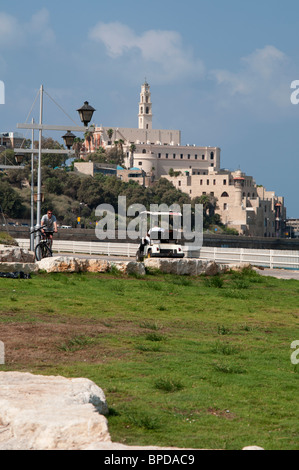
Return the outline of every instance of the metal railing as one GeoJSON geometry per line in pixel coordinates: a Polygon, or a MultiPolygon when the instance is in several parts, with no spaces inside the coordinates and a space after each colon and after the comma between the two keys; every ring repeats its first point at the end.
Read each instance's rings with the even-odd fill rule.
{"type": "MultiPolygon", "coordinates": [[[[254,249],[236,248],[203,247],[199,250],[192,249],[192,246],[184,246],[185,258],[199,258],[203,260],[211,260],[221,264],[231,264],[248,263],[257,266],[273,268],[299,269],[299,251],[254,249]]],[[[94,255],[121,256],[130,258],[135,257],[138,246],[136,243],[93,242],[86,242],[63,240],[54,240],[53,247],[53,251],[59,253],[83,254],[94,255]]],[[[19,246],[29,250],[29,239],[17,239],[19,246]]]]}

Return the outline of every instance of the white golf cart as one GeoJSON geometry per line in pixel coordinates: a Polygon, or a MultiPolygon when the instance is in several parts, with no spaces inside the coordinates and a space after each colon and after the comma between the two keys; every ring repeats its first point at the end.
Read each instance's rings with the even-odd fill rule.
{"type": "MultiPolygon", "coordinates": [[[[155,225],[149,229],[146,236],[142,238],[141,242],[136,253],[136,260],[141,262],[146,258],[184,258],[184,253],[179,238],[179,230],[165,228],[155,225]]],[[[154,216],[156,221],[161,216],[166,216],[170,218],[177,217],[181,217],[181,213],[169,212],[155,212],[147,211],[140,214],[145,215],[146,219],[145,221],[147,224],[147,216],[154,216]]],[[[152,222],[151,218],[150,222],[152,222]]]]}

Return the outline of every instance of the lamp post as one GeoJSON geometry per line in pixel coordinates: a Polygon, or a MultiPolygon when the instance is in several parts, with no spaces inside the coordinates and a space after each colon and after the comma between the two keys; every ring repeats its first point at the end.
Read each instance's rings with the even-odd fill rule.
{"type": "MultiPolygon", "coordinates": [[[[36,228],[40,228],[41,214],[41,157],[43,153],[71,154],[73,152],[70,150],[76,136],[71,131],[84,133],[89,130],[88,126],[92,118],[95,109],[86,101],[82,107],[77,110],[81,120],[84,124],[85,127],[79,126],[60,126],[43,124],[43,99],[44,89],[42,84],[40,90],[40,106],[39,123],[35,124],[32,120],[31,124],[23,123],[25,124],[17,124],[17,128],[24,129],[38,130],[39,134],[39,141],[38,152],[33,149],[22,149],[22,152],[26,153],[38,153],[38,162],[37,185],[37,210],[36,217],[37,219],[36,228]],[[42,149],[42,130],[51,131],[67,131],[63,138],[68,149],[69,150],[62,150],[42,149]]],[[[37,243],[40,239],[40,235],[37,231],[37,243]]],[[[13,150],[18,151],[18,148],[13,150]]]]}
{"type": "Polygon", "coordinates": [[[78,112],[82,123],[87,127],[92,118],[93,114],[95,110],[92,106],[89,105],[88,101],[85,101],[83,106],[81,108],[77,109],[78,112]]]}
{"type": "Polygon", "coordinates": [[[65,143],[66,147],[70,150],[73,145],[74,141],[76,137],[72,132],[68,131],[67,132],[63,137],[62,137],[65,143]]]}

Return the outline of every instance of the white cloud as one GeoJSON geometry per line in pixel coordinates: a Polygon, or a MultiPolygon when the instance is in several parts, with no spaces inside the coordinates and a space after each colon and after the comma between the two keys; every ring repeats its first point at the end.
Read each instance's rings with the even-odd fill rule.
{"type": "Polygon", "coordinates": [[[263,48],[256,50],[248,56],[242,58],[240,62],[240,69],[236,72],[231,72],[227,70],[215,70],[211,71],[210,76],[215,79],[218,86],[218,91],[217,96],[222,95],[222,103],[224,107],[236,104],[246,105],[248,109],[255,110],[260,113],[265,114],[273,112],[273,106],[280,109],[289,108],[290,85],[289,81],[290,69],[290,62],[287,56],[281,51],[271,45],[268,45],[263,48]]]}
{"type": "Polygon", "coordinates": [[[100,22],[95,27],[90,30],[89,38],[94,41],[103,43],[109,56],[115,59],[125,56],[129,60],[133,61],[139,58],[144,62],[139,61],[138,64],[141,70],[149,65],[151,66],[151,79],[153,74],[161,80],[175,80],[183,77],[190,76],[197,78],[203,75],[204,71],[204,66],[201,60],[194,57],[193,52],[184,48],[180,34],[174,31],[154,30],[149,30],[139,35],[134,32],[131,28],[119,22],[115,22],[107,24],[100,22]]]}
{"type": "Polygon", "coordinates": [[[49,23],[50,23],[50,15],[47,9],[45,7],[33,15],[29,23],[24,26],[26,33],[34,36],[38,36],[41,44],[45,45],[53,43],[55,40],[55,34],[49,23]]]}
{"type": "Polygon", "coordinates": [[[23,39],[23,36],[20,25],[17,19],[11,15],[4,12],[0,12],[0,47],[12,46],[16,44],[23,39]]]}
{"type": "Polygon", "coordinates": [[[55,40],[55,34],[50,25],[50,16],[48,10],[43,8],[32,16],[29,22],[22,23],[18,18],[4,12],[0,12],[0,48],[13,48],[28,45],[28,41],[32,38],[37,45],[47,45],[53,43],[55,40]]]}

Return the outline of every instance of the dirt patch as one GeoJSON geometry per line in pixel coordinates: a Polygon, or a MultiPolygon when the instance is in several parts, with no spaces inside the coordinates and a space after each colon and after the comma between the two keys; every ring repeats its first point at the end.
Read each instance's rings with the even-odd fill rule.
{"type": "Polygon", "coordinates": [[[230,420],[236,418],[236,415],[229,410],[221,410],[213,408],[208,408],[207,411],[207,413],[212,415],[230,420]]]}
{"type": "Polygon", "coordinates": [[[122,357],[130,352],[121,341],[116,346],[114,341],[110,342],[111,335],[130,336],[138,333],[130,322],[109,320],[99,322],[76,319],[67,322],[63,319],[49,319],[46,323],[44,317],[42,322],[18,322],[0,323],[0,338],[5,346],[5,364],[10,367],[16,364],[26,366],[61,364],[67,364],[84,361],[91,363],[104,363],[113,358],[122,357]]]}

